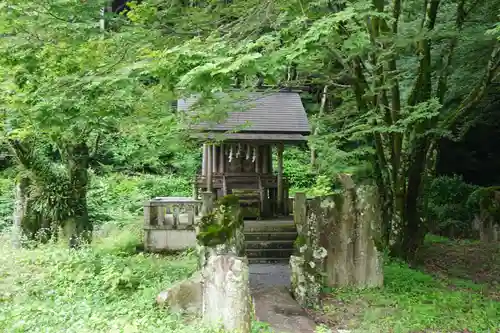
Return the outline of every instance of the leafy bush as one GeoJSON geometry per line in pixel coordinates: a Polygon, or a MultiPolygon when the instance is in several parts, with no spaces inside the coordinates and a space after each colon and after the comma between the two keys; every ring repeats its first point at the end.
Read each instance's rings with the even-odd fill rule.
{"type": "MultiPolygon", "coordinates": [[[[137,220],[142,213],[142,209],[144,201],[150,198],[158,196],[187,196],[191,195],[191,180],[186,177],[169,175],[163,176],[148,175],[132,176],[121,174],[109,174],[102,176],[91,174],[91,179],[90,186],[87,198],[88,202],[90,219],[96,227],[112,221],[121,225],[127,224],[137,220]]],[[[14,193],[14,179],[11,173],[3,173],[4,177],[0,177],[0,231],[11,225],[12,221],[14,193]]]]}
{"type": "Polygon", "coordinates": [[[441,176],[434,179],[426,191],[427,209],[426,213],[431,232],[452,237],[472,237],[472,220],[474,212],[472,212],[467,204],[469,196],[479,187],[465,183],[461,177],[457,176],[441,176]]]}
{"type": "Polygon", "coordinates": [[[306,193],[311,196],[320,196],[327,195],[332,193],[334,188],[334,181],[329,177],[324,175],[321,175],[317,176],[314,184],[306,193]]]}
{"type": "MultiPolygon", "coordinates": [[[[128,332],[191,332],[188,328],[173,317],[165,314],[151,306],[157,292],[179,279],[186,277],[195,269],[196,264],[194,258],[162,258],[152,255],[122,256],[121,244],[115,242],[114,250],[110,252],[110,246],[104,249],[100,242],[93,248],[89,248],[78,251],[69,251],[65,248],[54,244],[41,246],[33,250],[24,249],[13,251],[4,243],[0,260],[0,299],[2,303],[0,310],[0,330],[4,332],[38,331],[53,332],[100,332],[120,331],[124,329],[128,332]]],[[[114,233],[108,240],[116,238],[114,233]]]]}
{"type": "Polygon", "coordinates": [[[137,219],[138,216],[142,214],[142,208],[145,201],[153,197],[160,196],[187,196],[191,194],[191,183],[190,179],[180,177],[168,176],[155,176],[151,175],[131,176],[120,174],[113,174],[104,176],[93,176],[88,196],[89,208],[90,216],[96,226],[111,221],[115,221],[121,224],[125,224],[137,219]]]}
{"type": "Polygon", "coordinates": [[[284,167],[283,174],[288,179],[292,193],[298,191],[305,191],[314,185],[315,175],[311,172],[310,159],[308,151],[304,151],[297,148],[289,148],[284,151],[283,163],[284,167]]]}

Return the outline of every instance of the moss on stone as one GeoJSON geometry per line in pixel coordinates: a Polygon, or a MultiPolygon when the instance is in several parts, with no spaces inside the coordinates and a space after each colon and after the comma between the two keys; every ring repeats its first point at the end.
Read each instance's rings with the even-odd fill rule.
{"type": "Polygon", "coordinates": [[[228,195],[221,198],[217,203],[216,207],[213,212],[202,217],[199,226],[199,230],[197,235],[197,239],[203,246],[212,247],[225,243],[232,238],[236,230],[242,226],[243,220],[239,211],[239,198],[233,195],[228,195]]]}

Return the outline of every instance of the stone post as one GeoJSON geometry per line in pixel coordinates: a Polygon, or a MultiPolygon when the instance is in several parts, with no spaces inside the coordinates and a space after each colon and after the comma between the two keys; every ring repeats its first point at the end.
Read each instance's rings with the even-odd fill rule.
{"type": "Polygon", "coordinates": [[[292,291],[298,303],[304,307],[313,307],[319,305],[320,301],[320,292],[323,284],[324,262],[326,255],[326,249],[320,246],[320,233],[322,230],[322,218],[320,209],[321,203],[321,198],[316,198],[305,205],[305,196],[301,192],[296,198],[296,212],[304,202],[305,208],[305,216],[298,212],[299,216],[297,222],[303,224],[298,228],[298,237],[295,244],[296,248],[296,254],[290,257],[292,291]]]}
{"type": "Polygon", "coordinates": [[[202,314],[203,320],[210,325],[220,325],[228,332],[251,333],[251,316],[252,304],[249,286],[249,276],[247,259],[235,256],[231,254],[226,255],[221,255],[211,256],[208,260],[202,274],[203,278],[203,291],[202,314]]]}

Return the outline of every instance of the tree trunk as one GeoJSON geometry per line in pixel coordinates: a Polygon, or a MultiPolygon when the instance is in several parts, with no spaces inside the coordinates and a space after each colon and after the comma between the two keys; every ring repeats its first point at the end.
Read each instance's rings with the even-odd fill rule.
{"type": "Polygon", "coordinates": [[[398,241],[394,253],[400,257],[410,262],[413,260],[418,248],[423,242],[423,238],[426,232],[423,227],[419,207],[421,197],[423,177],[427,163],[426,159],[428,147],[427,140],[423,139],[415,146],[408,173],[408,181],[404,211],[402,213],[403,219],[403,223],[398,241]]]}
{"type": "MultiPolygon", "coordinates": [[[[328,91],[328,85],[325,85],[322,94],[320,108],[318,116],[318,119],[321,119],[323,116],[326,104],[328,91]]],[[[310,149],[311,157],[310,161],[311,165],[311,168],[314,170],[316,166],[316,160],[317,154],[315,145],[313,144],[310,149]]],[[[314,127],[313,133],[315,137],[319,134],[319,128],[316,124],[314,127]]]]}
{"type": "Polygon", "coordinates": [[[91,243],[93,227],[88,215],[87,195],[88,187],[88,171],[90,156],[89,149],[85,142],[68,147],[67,152],[67,164],[69,173],[71,188],[71,193],[69,193],[71,210],[71,214],[64,224],[64,234],[68,241],[69,247],[73,248],[77,248],[83,243],[91,243]]]}
{"type": "Polygon", "coordinates": [[[27,189],[29,185],[29,179],[26,177],[21,176],[21,177],[16,184],[15,188],[14,211],[13,221],[12,236],[12,244],[14,248],[21,248],[22,228],[23,221],[26,215],[27,209],[27,202],[28,200],[27,189]]]}

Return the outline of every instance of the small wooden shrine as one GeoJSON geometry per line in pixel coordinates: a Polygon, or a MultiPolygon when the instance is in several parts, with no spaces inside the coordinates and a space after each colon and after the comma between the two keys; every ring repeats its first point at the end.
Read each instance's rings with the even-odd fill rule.
{"type": "MultiPolygon", "coordinates": [[[[212,192],[218,197],[233,193],[239,197],[247,218],[266,218],[287,215],[291,207],[288,207],[288,181],[283,175],[283,153],[285,145],[296,144],[305,141],[310,129],[306,113],[298,93],[290,92],[252,92],[245,95],[243,105],[241,96],[234,100],[235,109],[229,110],[223,121],[215,122],[205,122],[194,125],[195,135],[201,139],[203,152],[201,172],[197,176],[195,182],[195,192],[204,191],[212,192]],[[276,157],[276,163],[272,160],[276,157]]],[[[193,111],[198,97],[178,101],[178,110],[193,111]]]]}

